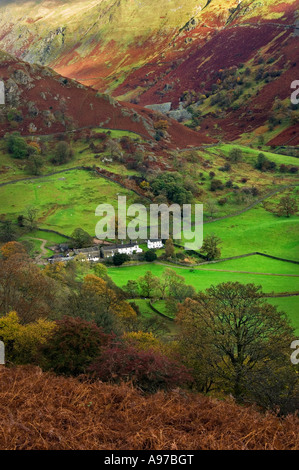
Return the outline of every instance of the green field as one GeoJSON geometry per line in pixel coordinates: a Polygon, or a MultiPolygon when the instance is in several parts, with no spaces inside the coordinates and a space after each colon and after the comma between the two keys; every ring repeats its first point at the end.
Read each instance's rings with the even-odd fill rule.
{"type": "Polygon", "coordinates": [[[278,154],[271,152],[252,148],[239,145],[231,144],[222,144],[216,147],[221,150],[227,156],[233,148],[237,148],[241,150],[245,161],[248,163],[256,164],[255,163],[259,154],[262,153],[270,160],[275,162],[278,165],[282,164],[295,166],[299,166],[299,159],[294,157],[283,155],[278,154]]]}
{"type": "Polygon", "coordinates": [[[291,321],[293,327],[295,328],[296,334],[299,338],[299,296],[294,297],[275,298],[269,299],[267,301],[273,305],[277,306],[278,310],[286,312],[291,321]]]}
{"type": "MultiPolygon", "coordinates": [[[[257,255],[256,255],[234,260],[222,261],[202,266],[203,269],[211,270],[213,269],[218,270],[241,271],[261,273],[280,274],[288,274],[299,275],[299,265],[282,261],[272,259],[257,255]]],[[[298,289],[299,291],[299,284],[298,289]]]]}
{"type": "MultiPolygon", "coordinates": [[[[250,283],[261,285],[265,293],[269,293],[274,292],[278,293],[283,292],[294,292],[298,291],[298,277],[276,276],[260,275],[241,273],[235,273],[208,271],[207,269],[196,268],[191,271],[190,268],[183,269],[173,266],[168,267],[175,270],[177,274],[183,276],[188,284],[193,286],[198,290],[204,290],[212,285],[216,285],[220,283],[231,281],[231,282],[250,283]]],[[[161,277],[166,267],[159,264],[152,263],[133,267],[127,266],[119,268],[109,268],[109,274],[115,283],[121,287],[125,285],[129,279],[135,280],[144,275],[147,271],[151,271],[156,276],[161,277]]]]}
{"type": "MultiPolygon", "coordinates": [[[[82,227],[91,234],[95,234],[95,226],[98,220],[95,216],[95,209],[100,204],[109,202],[116,208],[118,195],[126,196],[128,204],[134,203],[137,196],[128,190],[123,189],[119,185],[97,176],[90,172],[78,170],[71,171],[48,177],[44,177],[24,182],[18,182],[0,188],[0,196],[2,207],[9,219],[15,220],[19,214],[24,214],[28,206],[38,208],[38,225],[42,228],[53,229],[69,236],[76,227],[82,227]]],[[[44,238],[49,239],[45,234],[44,238]]]]}
{"type": "MultiPolygon", "coordinates": [[[[182,269],[174,268],[177,273],[185,278],[187,284],[191,284],[198,290],[204,290],[212,285],[216,285],[222,282],[229,282],[227,281],[246,283],[254,283],[262,286],[264,292],[293,292],[298,291],[299,282],[299,278],[295,278],[280,276],[269,276],[214,272],[197,269],[191,273],[189,269],[182,269]]],[[[155,264],[149,264],[136,267],[109,268],[109,274],[115,283],[121,287],[125,285],[129,279],[136,280],[140,276],[144,275],[146,271],[150,270],[155,276],[162,276],[165,267],[155,264]]],[[[268,298],[267,301],[273,305],[277,306],[279,311],[285,311],[299,336],[299,296],[292,297],[274,298],[268,298]]],[[[140,307],[143,316],[149,317],[154,314],[150,308],[146,299],[139,299],[135,301],[140,307]]],[[[157,301],[154,305],[160,312],[171,316],[167,310],[164,301],[157,301]]]]}
{"type": "Polygon", "coordinates": [[[203,228],[204,236],[214,233],[222,240],[221,251],[221,258],[236,256],[251,253],[258,251],[266,254],[292,260],[299,260],[298,240],[299,236],[299,218],[295,216],[288,218],[282,217],[278,217],[268,212],[260,206],[257,206],[252,209],[238,216],[234,216],[223,220],[205,224],[203,228]]]}

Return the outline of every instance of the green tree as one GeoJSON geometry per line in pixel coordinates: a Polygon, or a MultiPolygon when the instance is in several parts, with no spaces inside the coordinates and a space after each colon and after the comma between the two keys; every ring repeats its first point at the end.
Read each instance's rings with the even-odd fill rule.
{"type": "Polygon", "coordinates": [[[135,298],[139,296],[139,286],[138,282],[133,280],[129,280],[124,288],[125,292],[127,293],[130,298],[135,298]]]}
{"type": "Polygon", "coordinates": [[[150,262],[152,262],[156,260],[157,258],[157,256],[154,250],[149,250],[147,251],[146,252],[144,256],[145,260],[145,261],[150,262]]]}
{"type": "Polygon", "coordinates": [[[18,132],[14,132],[6,137],[6,140],[8,152],[12,154],[13,158],[19,159],[23,159],[27,158],[28,154],[28,146],[26,141],[23,137],[22,138],[18,132]]]}
{"type": "Polygon", "coordinates": [[[81,228],[76,228],[73,232],[71,236],[73,247],[77,249],[88,247],[92,246],[93,242],[93,238],[85,231],[81,228]]]}
{"type": "Polygon", "coordinates": [[[123,253],[116,253],[113,257],[113,264],[116,266],[120,266],[126,262],[130,260],[130,258],[127,254],[123,253]]]}
{"type": "Polygon", "coordinates": [[[34,231],[37,227],[37,222],[38,210],[35,208],[30,206],[28,207],[27,207],[24,218],[25,218],[26,227],[30,230],[28,231],[34,231]]]}
{"type": "Polygon", "coordinates": [[[277,214],[280,216],[289,218],[291,215],[295,215],[298,211],[298,207],[297,203],[295,199],[288,195],[280,199],[280,201],[277,208],[277,214]]]}
{"type": "Polygon", "coordinates": [[[54,164],[61,165],[68,162],[69,161],[73,158],[73,151],[70,145],[66,141],[62,141],[57,143],[52,161],[54,164]]]}
{"type": "Polygon", "coordinates": [[[207,236],[204,240],[203,246],[202,246],[201,250],[206,256],[209,261],[220,258],[221,254],[221,251],[219,246],[221,243],[221,239],[214,234],[212,234],[207,236]]]}
{"type": "Polygon", "coordinates": [[[27,169],[30,174],[38,176],[39,175],[42,173],[42,169],[44,165],[44,160],[42,156],[36,153],[33,153],[29,158],[28,160],[27,169]]]}
{"type": "Polygon", "coordinates": [[[242,157],[243,158],[241,149],[234,147],[229,153],[229,160],[233,163],[237,163],[242,161],[242,157]]]}
{"type": "Polygon", "coordinates": [[[16,238],[16,232],[13,226],[12,222],[7,220],[1,223],[0,224],[0,241],[5,243],[7,242],[14,241],[16,238]]]}
{"type": "Polygon", "coordinates": [[[145,275],[139,278],[138,281],[141,293],[141,296],[147,298],[152,298],[158,295],[159,295],[160,287],[160,282],[159,278],[153,275],[151,271],[147,271],[145,275]]]}

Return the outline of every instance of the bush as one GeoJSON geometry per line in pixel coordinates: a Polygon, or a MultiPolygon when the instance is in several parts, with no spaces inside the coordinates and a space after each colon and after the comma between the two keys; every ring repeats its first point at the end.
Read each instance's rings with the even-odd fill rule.
{"type": "Polygon", "coordinates": [[[211,182],[210,190],[214,192],[214,191],[219,190],[225,189],[224,188],[223,183],[219,180],[217,179],[213,179],[211,182]]]}
{"type": "Polygon", "coordinates": [[[26,140],[20,136],[19,132],[15,132],[6,137],[7,148],[9,153],[12,154],[13,158],[19,159],[23,159],[27,158],[28,154],[28,146],[26,140]]]}
{"type": "Polygon", "coordinates": [[[56,322],[57,327],[48,339],[47,343],[40,348],[40,364],[44,370],[52,370],[58,374],[73,375],[78,375],[84,373],[90,365],[101,353],[101,349],[109,343],[110,336],[104,333],[102,329],[96,326],[96,324],[79,318],[66,317],[56,322]]]}
{"type": "Polygon", "coordinates": [[[130,260],[130,257],[126,254],[116,253],[113,257],[113,264],[116,266],[120,266],[125,263],[125,262],[130,260]]]}
{"type": "Polygon", "coordinates": [[[171,360],[164,356],[151,350],[146,351],[140,350],[130,345],[118,343],[110,347],[108,347],[96,361],[89,367],[89,371],[96,378],[106,382],[110,382],[119,383],[123,381],[129,381],[145,392],[154,393],[160,389],[166,390],[186,384],[191,379],[186,368],[175,361],[171,360]]]}
{"type": "Polygon", "coordinates": [[[228,157],[230,161],[234,163],[238,163],[238,162],[242,161],[242,151],[238,148],[233,148],[229,153],[229,157],[228,157]]]}
{"type": "Polygon", "coordinates": [[[56,325],[55,323],[41,319],[23,326],[16,312],[11,312],[0,319],[0,340],[4,342],[5,346],[6,362],[11,362],[15,364],[27,364],[35,361],[37,352],[41,344],[45,343],[49,336],[50,336],[56,325]]]}
{"type": "Polygon", "coordinates": [[[74,248],[78,249],[82,248],[89,247],[93,244],[93,238],[85,231],[81,228],[76,228],[73,232],[71,236],[72,241],[71,243],[73,247],[74,248]]]}
{"type": "Polygon", "coordinates": [[[218,204],[221,206],[224,206],[227,202],[228,201],[227,198],[222,198],[218,200],[218,204]]]}
{"type": "Polygon", "coordinates": [[[261,171],[275,170],[276,166],[276,164],[274,161],[270,161],[263,153],[259,153],[255,167],[255,168],[260,170],[261,171]]]}
{"type": "Polygon", "coordinates": [[[156,260],[157,259],[157,255],[156,254],[153,250],[150,250],[145,253],[144,258],[147,262],[152,262],[156,260]]]}
{"type": "Polygon", "coordinates": [[[69,144],[65,141],[60,141],[56,146],[54,156],[52,159],[52,163],[59,165],[61,165],[70,161],[73,157],[73,151],[69,144]]]}

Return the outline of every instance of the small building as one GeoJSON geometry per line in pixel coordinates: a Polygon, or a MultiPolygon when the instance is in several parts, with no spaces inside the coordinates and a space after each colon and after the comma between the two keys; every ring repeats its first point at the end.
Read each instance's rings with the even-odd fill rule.
{"type": "Polygon", "coordinates": [[[147,241],[147,245],[148,249],[160,249],[164,247],[162,240],[158,239],[154,240],[149,240],[147,241]]]}
{"type": "Polygon", "coordinates": [[[65,243],[62,243],[58,245],[59,250],[61,253],[65,253],[69,252],[69,245],[65,243]]]}
{"type": "Polygon", "coordinates": [[[54,255],[47,259],[50,264],[53,264],[59,262],[67,262],[73,259],[73,257],[67,256],[61,255],[63,254],[57,254],[59,255],[54,255]]]}
{"type": "Polygon", "coordinates": [[[88,260],[89,261],[93,261],[95,262],[100,260],[101,253],[100,250],[99,246],[93,246],[93,247],[78,249],[74,249],[73,251],[76,256],[81,254],[85,256],[88,260]]]}
{"type": "Polygon", "coordinates": [[[143,251],[139,246],[137,243],[129,243],[131,244],[127,244],[115,245],[105,246],[101,248],[101,253],[103,258],[108,258],[113,257],[116,253],[125,254],[131,256],[134,254],[142,253],[143,251]]]}

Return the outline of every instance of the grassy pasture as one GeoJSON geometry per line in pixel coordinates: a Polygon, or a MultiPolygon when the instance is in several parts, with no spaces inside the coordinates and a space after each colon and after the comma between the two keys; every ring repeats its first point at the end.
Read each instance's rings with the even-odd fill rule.
{"type": "Polygon", "coordinates": [[[277,306],[278,310],[286,312],[290,320],[292,325],[295,329],[295,333],[299,338],[299,299],[298,295],[293,297],[273,298],[269,298],[267,301],[273,305],[277,306]]]}
{"type": "MultiPolygon", "coordinates": [[[[261,273],[282,274],[290,274],[299,275],[299,265],[294,264],[277,260],[275,260],[264,257],[257,255],[252,256],[235,260],[224,261],[202,266],[203,269],[211,270],[212,269],[220,270],[241,271],[261,273]]],[[[298,289],[299,291],[299,284],[298,289]]]]}
{"type": "MultiPolygon", "coordinates": [[[[206,269],[196,268],[193,270],[172,266],[168,266],[175,270],[177,274],[184,277],[187,284],[192,285],[198,290],[204,290],[212,285],[216,285],[220,283],[231,281],[231,282],[252,283],[262,286],[264,293],[277,292],[294,292],[298,290],[298,277],[258,275],[254,274],[221,272],[209,271],[206,269]]],[[[121,287],[125,285],[129,279],[135,280],[144,275],[147,271],[151,271],[156,276],[161,277],[166,267],[155,263],[131,267],[127,266],[119,268],[109,268],[109,274],[115,283],[121,287]]]]}
{"type": "Polygon", "coordinates": [[[217,235],[222,240],[221,251],[221,258],[236,256],[257,251],[274,256],[294,260],[299,260],[298,242],[299,228],[299,218],[295,216],[288,218],[282,217],[278,217],[268,212],[260,205],[238,216],[234,216],[226,219],[205,224],[203,228],[204,237],[213,233],[217,235]]]}
{"type": "MultiPolygon", "coordinates": [[[[2,209],[9,219],[16,219],[18,215],[23,214],[28,206],[37,207],[39,227],[56,230],[69,236],[76,227],[82,227],[93,235],[95,231],[95,226],[98,220],[95,216],[95,209],[99,204],[108,203],[116,207],[118,195],[126,196],[128,204],[134,203],[137,195],[105,179],[96,176],[92,173],[78,170],[74,170],[62,174],[41,178],[0,187],[0,196],[2,209]]],[[[42,238],[50,239],[44,233],[42,238]]]]}
{"type": "Polygon", "coordinates": [[[241,150],[245,161],[248,163],[255,164],[256,161],[259,154],[262,153],[270,160],[275,162],[278,165],[282,164],[295,166],[299,166],[299,159],[294,157],[283,155],[278,154],[271,152],[252,148],[240,145],[230,144],[222,144],[216,147],[226,155],[228,155],[233,148],[237,148],[241,150]]]}

